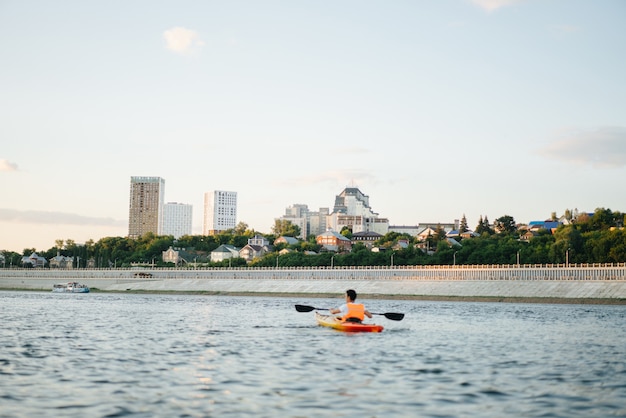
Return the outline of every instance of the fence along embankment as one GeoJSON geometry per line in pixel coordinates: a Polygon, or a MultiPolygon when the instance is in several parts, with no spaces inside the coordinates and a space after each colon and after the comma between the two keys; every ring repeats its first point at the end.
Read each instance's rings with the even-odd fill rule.
{"type": "Polygon", "coordinates": [[[626,263],[612,263],[610,264],[588,264],[512,265],[468,265],[446,266],[386,266],[312,267],[218,268],[187,268],[183,269],[171,268],[136,268],[62,269],[0,269],[0,279],[23,278],[66,278],[86,279],[95,278],[120,279],[141,278],[145,279],[203,278],[207,279],[224,278],[239,278],[326,279],[344,279],[348,278],[381,280],[398,279],[427,280],[600,280],[626,280],[626,263]]]}

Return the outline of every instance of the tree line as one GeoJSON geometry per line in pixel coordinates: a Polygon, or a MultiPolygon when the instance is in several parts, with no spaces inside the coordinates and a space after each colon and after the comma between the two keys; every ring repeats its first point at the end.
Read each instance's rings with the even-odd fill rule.
{"type": "MultiPolygon", "coordinates": [[[[567,224],[561,224],[553,231],[542,229],[530,235],[528,230],[519,228],[511,216],[506,215],[496,219],[491,225],[482,215],[472,237],[449,239],[441,227],[424,239],[391,231],[372,244],[380,251],[373,251],[362,243],[356,243],[350,252],[338,253],[327,251],[316,243],[314,235],[296,244],[277,244],[269,253],[249,263],[239,257],[219,262],[210,262],[210,252],[224,243],[242,249],[254,235],[262,235],[272,244],[278,236],[299,234],[299,228],[285,220],[276,221],[271,234],[262,234],[250,229],[242,221],[234,229],[215,235],[187,235],[176,239],[172,236],[159,236],[149,233],[137,239],[122,237],[105,237],[96,242],[90,240],[80,245],[71,240],[57,240],[55,246],[38,254],[48,260],[58,254],[74,258],[75,267],[86,268],[90,259],[92,266],[98,268],[127,267],[142,265],[165,267],[175,265],[162,262],[162,253],[171,247],[185,250],[194,257],[194,267],[292,267],[440,265],[499,264],[540,264],[619,263],[626,262],[626,232],[624,228],[625,214],[600,207],[594,213],[571,216],[567,224]]],[[[5,250],[3,267],[18,266],[22,257],[37,251],[32,248],[25,248],[22,255],[5,250]]],[[[460,234],[469,230],[464,215],[459,228],[460,234]]],[[[341,233],[351,239],[352,232],[345,227],[341,233]]]]}

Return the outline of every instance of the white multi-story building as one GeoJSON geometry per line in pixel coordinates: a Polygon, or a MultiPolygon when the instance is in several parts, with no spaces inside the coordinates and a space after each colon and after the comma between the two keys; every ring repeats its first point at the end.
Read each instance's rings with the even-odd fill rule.
{"type": "Polygon", "coordinates": [[[319,235],[323,233],[327,230],[327,219],[329,216],[330,212],[329,208],[319,208],[319,211],[315,212],[309,212],[308,219],[308,234],[315,236],[319,235]]]}
{"type": "Polygon", "coordinates": [[[291,221],[291,223],[300,227],[301,233],[298,237],[304,240],[310,235],[316,236],[326,231],[326,219],[329,213],[329,208],[320,208],[318,212],[309,211],[308,206],[304,204],[295,204],[285,209],[285,215],[279,219],[291,221]]]}
{"type": "Polygon", "coordinates": [[[306,240],[308,233],[308,224],[307,220],[309,211],[307,205],[303,204],[295,204],[285,209],[285,215],[279,219],[282,220],[286,220],[299,227],[300,229],[300,235],[296,238],[300,238],[306,240]]]}
{"type": "Polygon", "coordinates": [[[163,224],[162,235],[171,235],[177,239],[184,235],[192,235],[192,219],[193,205],[174,202],[168,202],[163,207],[163,224]]]}
{"type": "Polygon", "coordinates": [[[333,212],[327,218],[327,228],[340,232],[344,227],[348,227],[353,233],[362,232],[375,232],[384,235],[388,232],[389,226],[389,222],[387,218],[379,218],[378,213],[373,212],[369,205],[369,196],[365,195],[356,187],[346,187],[340,194],[336,196],[333,212]]]}
{"type": "Polygon", "coordinates": [[[138,238],[149,232],[160,235],[162,231],[165,180],[160,177],[141,177],[135,176],[131,177],[130,188],[129,219],[129,238],[138,238]]]}
{"type": "Polygon", "coordinates": [[[237,192],[227,191],[217,191],[206,192],[204,196],[204,210],[203,235],[213,235],[223,231],[235,228],[237,223],[237,192]]]}

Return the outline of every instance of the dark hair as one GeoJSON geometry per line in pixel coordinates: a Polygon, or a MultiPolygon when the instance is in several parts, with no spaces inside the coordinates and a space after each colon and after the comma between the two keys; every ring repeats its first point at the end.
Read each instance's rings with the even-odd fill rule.
{"type": "Polygon", "coordinates": [[[346,291],[347,296],[349,297],[351,301],[355,301],[357,297],[357,294],[355,290],[351,289],[350,289],[346,291]]]}

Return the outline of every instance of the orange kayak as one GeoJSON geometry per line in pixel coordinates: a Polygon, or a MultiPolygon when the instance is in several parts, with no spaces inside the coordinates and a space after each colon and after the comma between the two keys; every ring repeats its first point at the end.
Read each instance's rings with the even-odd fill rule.
{"type": "Polygon", "coordinates": [[[315,312],[315,316],[317,321],[320,326],[330,327],[339,331],[350,332],[380,332],[385,328],[381,325],[361,323],[349,322],[342,322],[336,317],[332,315],[323,315],[318,312],[315,312]]]}

